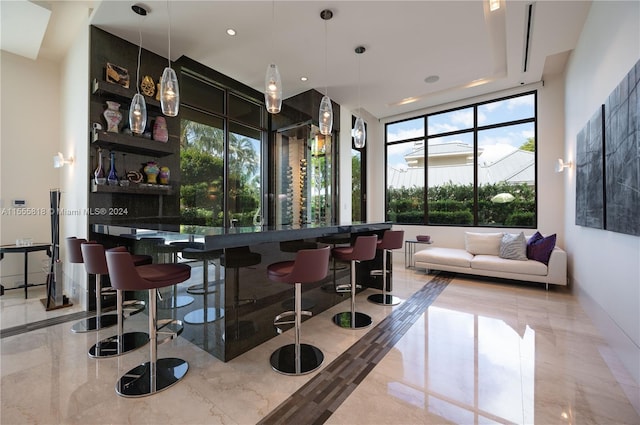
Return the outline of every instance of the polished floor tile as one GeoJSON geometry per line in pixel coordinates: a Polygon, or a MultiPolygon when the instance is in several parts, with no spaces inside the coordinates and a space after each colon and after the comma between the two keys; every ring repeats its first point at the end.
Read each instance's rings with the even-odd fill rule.
{"type": "MultiPolygon", "coordinates": [[[[541,286],[498,283],[489,280],[455,276],[423,311],[412,310],[410,323],[376,359],[363,354],[364,361],[371,363],[346,392],[335,386],[330,390],[338,393],[329,415],[314,423],[343,424],[441,424],[445,423],[640,424],[639,390],[571,294],[562,287],[546,291],[541,286]]],[[[325,362],[317,372],[295,378],[271,371],[269,356],[278,347],[293,341],[291,330],[226,363],[181,338],[159,346],[159,357],[175,356],[188,360],[190,368],[184,380],[167,390],[147,398],[125,399],[115,395],[115,379],[149,356],[147,347],[117,358],[95,360],[88,357],[87,349],[99,339],[115,333],[114,327],[97,333],[72,334],[70,321],[1,338],[0,342],[1,424],[254,424],[269,418],[271,423],[294,423],[278,414],[293,396],[303,403],[319,399],[311,388],[318,388],[323,377],[334,368],[354,369],[343,354],[364,341],[388,338],[387,317],[414,306],[415,296],[435,276],[403,267],[401,255],[395,255],[394,294],[409,301],[391,308],[370,303],[365,298],[376,291],[367,290],[357,296],[358,310],[373,316],[374,326],[360,330],[341,329],[331,322],[332,315],[348,308],[348,300],[302,323],[302,341],[316,345],[325,353],[325,362]]],[[[42,305],[19,302],[18,297],[0,298],[2,329],[52,317],[37,311],[42,305]]],[[[146,314],[127,318],[125,330],[145,330],[146,314]]]]}

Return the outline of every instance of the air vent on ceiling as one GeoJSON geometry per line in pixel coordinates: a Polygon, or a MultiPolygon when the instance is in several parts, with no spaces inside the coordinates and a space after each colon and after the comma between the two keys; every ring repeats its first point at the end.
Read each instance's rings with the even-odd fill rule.
{"type": "Polygon", "coordinates": [[[525,17],[525,24],[524,45],[523,68],[523,72],[527,72],[528,69],[530,52],[532,35],[533,27],[533,19],[534,9],[535,3],[531,3],[526,6],[525,17]]]}

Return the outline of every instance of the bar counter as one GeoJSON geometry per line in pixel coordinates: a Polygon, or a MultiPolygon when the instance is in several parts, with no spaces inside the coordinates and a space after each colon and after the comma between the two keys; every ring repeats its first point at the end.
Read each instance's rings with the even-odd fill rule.
{"type": "MultiPolygon", "coordinates": [[[[181,336],[224,361],[228,361],[279,334],[273,323],[274,317],[285,311],[293,310],[293,285],[274,282],[267,278],[267,266],[277,261],[294,260],[296,247],[324,246],[337,236],[346,236],[346,242],[352,242],[359,235],[377,234],[381,238],[384,231],[391,228],[391,223],[349,223],[345,224],[268,227],[264,226],[227,228],[183,225],[120,225],[92,224],[90,237],[108,247],[127,245],[137,254],[151,254],[157,262],[173,261],[166,255],[168,246],[181,242],[199,242],[205,251],[213,251],[209,269],[209,295],[187,294],[187,286],[203,283],[203,261],[192,260],[192,276],[188,284],[179,284],[177,295],[194,297],[194,302],[183,307],[159,309],[158,317],[183,320],[184,330],[181,336]],[[191,323],[196,310],[204,323],[199,324],[191,323]]],[[[309,310],[315,315],[347,299],[349,294],[337,294],[333,286],[349,283],[349,267],[330,269],[326,278],[320,282],[303,285],[303,310],[309,310]]],[[[375,259],[357,264],[357,282],[364,287],[382,288],[382,277],[370,277],[370,270],[382,269],[382,255],[377,255],[375,259]]],[[[165,299],[172,298],[172,289],[168,288],[162,293],[165,299]]],[[[143,299],[147,293],[135,293],[135,298],[143,299]]],[[[391,290],[390,275],[387,280],[387,288],[391,290]]],[[[335,325],[327,321],[327,327],[335,325]]]]}

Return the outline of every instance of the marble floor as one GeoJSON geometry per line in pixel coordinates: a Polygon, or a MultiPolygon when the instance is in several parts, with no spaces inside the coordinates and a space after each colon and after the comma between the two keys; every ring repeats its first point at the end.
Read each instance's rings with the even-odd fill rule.
{"type": "MultiPolygon", "coordinates": [[[[374,326],[361,330],[340,329],[331,322],[332,314],[349,309],[349,300],[303,322],[301,339],[320,348],[326,356],[323,366],[312,374],[296,377],[281,375],[271,370],[268,357],[275,348],[293,341],[291,330],[226,363],[222,362],[180,337],[159,347],[159,357],[177,356],[189,361],[190,369],[183,381],[165,391],[146,398],[125,399],[114,394],[115,379],[149,356],[145,348],[120,357],[98,360],[89,358],[86,350],[98,340],[115,332],[113,328],[94,333],[74,334],[69,330],[73,320],[15,334],[0,338],[1,424],[232,424],[280,423],[375,424],[511,423],[540,424],[640,424],[640,387],[631,379],[575,299],[565,288],[553,288],[547,292],[539,285],[517,285],[457,276],[443,277],[405,268],[398,254],[394,264],[394,293],[408,301],[392,308],[368,303],[366,297],[375,291],[368,289],[357,296],[358,310],[373,316],[374,326]],[[366,363],[349,384],[329,387],[335,394],[328,413],[304,423],[286,415],[284,407],[292,400],[301,405],[315,402],[322,395],[313,390],[328,372],[343,377],[364,358],[366,363]],[[438,292],[425,292],[440,280],[438,292]],[[347,354],[360,346],[359,358],[347,354]]],[[[1,329],[72,313],[68,308],[44,315],[39,301],[25,303],[14,296],[0,297],[1,329]]],[[[125,330],[146,330],[146,316],[138,314],[126,320],[125,330]]]]}

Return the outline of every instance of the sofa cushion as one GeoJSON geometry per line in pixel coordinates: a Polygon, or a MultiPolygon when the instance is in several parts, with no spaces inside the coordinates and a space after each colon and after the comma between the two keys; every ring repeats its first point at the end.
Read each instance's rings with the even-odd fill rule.
{"type": "Polygon", "coordinates": [[[555,246],[556,240],[556,234],[544,237],[537,231],[530,239],[527,245],[527,257],[532,260],[538,261],[548,265],[551,254],[555,246]]]}
{"type": "Polygon", "coordinates": [[[467,250],[451,248],[429,247],[429,248],[419,251],[414,254],[414,261],[419,262],[462,267],[470,267],[470,263],[473,257],[467,250]]]}
{"type": "Polygon", "coordinates": [[[523,232],[516,234],[504,233],[500,246],[500,258],[524,261],[528,259],[526,254],[527,250],[527,243],[523,232]]]}
{"type": "Polygon", "coordinates": [[[479,233],[465,232],[465,247],[468,252],[475,255],[492,255],[499,256],[500,252],[500,244],[502,239],[503,233],[479,233]]]}
{"type": "Polygon", "coordinates": [[[524,261],[520,261],[501,258],[497,256],[485,255],[476,255],[471,261],[471,267],[472,269],[512,273],[525,274],[543,276],[547,275],[547,266],[541,262],[530,260],[524,261]]]}

